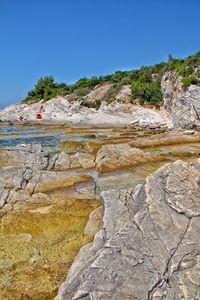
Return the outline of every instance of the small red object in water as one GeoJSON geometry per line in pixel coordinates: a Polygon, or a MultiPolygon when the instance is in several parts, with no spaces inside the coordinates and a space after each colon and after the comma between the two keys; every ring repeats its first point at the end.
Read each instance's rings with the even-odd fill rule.
{"type": "Polygon", "coordinates": [[[42,119],[42,114],[38,113],[36,115],[37,120],[38,119],[42,119]]]}
{"type": "Polygon", "coordinates": [[[200,158],[200,150],[196,152],[196,157],[199,158],[200,158]]]}

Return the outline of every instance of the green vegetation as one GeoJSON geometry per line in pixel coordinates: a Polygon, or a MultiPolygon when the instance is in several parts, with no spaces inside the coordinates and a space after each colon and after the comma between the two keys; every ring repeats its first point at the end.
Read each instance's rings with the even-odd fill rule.
{"type": "Polygon", "coordinates": [[[197,78],[193,73],[192,75],[186,76],[182,78],[182,82],[185,87],[190,86],[192,84],[198,84],[199,80],[197,78]]]}
{"type": "Polygon", "coordinates": [[[111,102],[115,100],[115,97],[123,85],[131,85],[132,94],[134,99],[139,101],[140,104],[148,103],[160,106],[162,102],[161,81],[163,74],[168,71],[176,71],[182,78],[182,83],[186,88],[192,84],[200,85],[200,52],[197,53],[184,59],[173,58],[170,54],[167,62],[162,62],[152,66],[146,67],[142,66],[139,70],[123,71],[116,71],[114,74],[97,77],[88,78],[84,77],[79,80],[75,83],[71,85],[64,83],[56,83],[52,76],[43,77],[37,82],[34,89],[29,92],[26,98],[22,102],[30,103],[37,102],[41,100],[47,101],[58,95],[64,96],[73,93],[74,97],[81,97],[82,101],[82,104],[88,107],[93,107],[97,109],[101,106],[101,101],[111,102]],[[91,103],[86,102],[84,98],[95,86],[105,83],[110,83],[113,85],[102,99],[91,103]]]}
{"type": "Polygon", "coordinates": [[[138,98],[139,100],[139,102],[142,106],[145,102],[145,101],[156,105],[160,103],[162,100],[162,94],[160,88],[159,82],[142,82],[138,80],[138,81],[133,82],[132,87],[132,94],[134,98],[138,98]]]}

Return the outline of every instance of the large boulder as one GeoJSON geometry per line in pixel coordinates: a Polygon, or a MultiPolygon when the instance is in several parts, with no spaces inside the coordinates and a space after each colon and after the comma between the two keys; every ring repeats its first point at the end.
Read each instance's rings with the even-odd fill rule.
{"type": "Polygon", "coordinates": [[[104,202],[104,211],[101,240],[97,245],[97,234],[94,240],[97,248],[91,252],[92,244],[85,252],[86,261],[79,253],[79,259],[71,269],[65,283],[59,289],[57,300],[74,300],[83,299],[88,300],[113,299],[117,300],[142,299],[164,299],[168,300],[191,299],[200,299],[200,240],[198,235],[200,228],[200,162],[186,163],[182,161],[177,161],[166,165],[148,177],[143,185],[139,186],[136,190],[125,190],[120,192],[112,191],[102,193],[102,198],[104,202]]]}

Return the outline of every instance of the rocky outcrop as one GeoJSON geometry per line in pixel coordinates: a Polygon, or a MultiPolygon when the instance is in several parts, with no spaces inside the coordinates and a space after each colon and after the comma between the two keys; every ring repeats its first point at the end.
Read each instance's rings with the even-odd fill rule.
{"type": "Polygon", "coordinates": [[[186,131],[175,131],[160,133],[158,133],[152,136],[147,138],[143,137],[144,138],[138,138],[130,142],[129,143],[130,146],[140,148],[148,148],[152,147],[161,146],[175,145],[191,143],[200,142],[200,134],[197,132],[190,130],[186,131]]]}
{"type": "Polygon", "coordinates": [[[182,85],[181,81],[181,77],[175,72],[166,72],[162,79],[161,86],[164,98],[163,107],[165,111],[169,113],[172,119],[173,126],[177,128],[199,128],[200,124],[200,87],[195,85],[191,85],[187,88],[182,85]]]}
{"type": "Polygon", "coordinates": [[[50,162],[50,169],[53,169],[57,171],[63,170],[80,168],[85,169],[90,169],[95,167],[96,166],[95,162],[95,158],[92,154],[84,153],[78,153],[71,155],[68,154],[64,152],[62,152],[53,156],[50,162]]]}
{"type": "Polygon", "coordinates": [[[50,154],[44,151],[43,147],[39,144],[20,144],[15,147],[4,147],[0,149],[0,165],[3,166],[26,166],[32,168],[37,168],[37,170],[43,170],[47,169],[49,164],[50,154]]]}
{"type": "Polygon", "coordinates": [[[63,170],[77,168],[91,168],[95,165],[93,156],[85,153],[79,153],[72,155],[65,154],[64,152],[57,154],[51,156],[49,153],[45,152],[42,146],[38,144],[28,144],[26,145],[19,145],[16,147],[6,148],[0,152],[0,157],[5,166],[0,168],[0,208],[4,211],[10,211],[17,202],[34,201],[39,197],[41,193],[49,193],[74,186],[78,183],[85,182],[92,180],[92,176],[84,174],[60,172],[63,170]]]}
{"type": "Polygon", "coordinates": [[[136,166],[136,165],[145,163],[149,161],[154,161],[163,160],[162,156],[158,156],[156,157],[144,151],[137,148],[132,148],[130,145],[126,144],[117,144],[115,145],[110,144],[106,145],[103,145],[98,152],[96,158],[96,167],[99,172],[110,172],[119,169],[136,166]]]}
{"type": "Polygon", "coordinates": [[[100,100],[101,101],[106,95],[112,87],[112,84],[106,83],[105,84],[99,85],[98,85],[90,92],[85,96],[83,97],[83,101],[85,101],[89,103],[92,103],[98,100],[100,100]]]}
{"type": "Polygon", "coordinates": [[[124,85],[117,95],[116,96],[116,100],[119,101],[127,103],[130,103],[132,99],[132,97],[131,86],[127,85],[124,85]]]}
{"type": "Polygon", "coordinates": [[[70,271],[66,280],[59,289],[57,300],[100,299],[121,299],[125,300],[132,299],[164,299],[168,300],[175,299],[199,299],[200,295],[199,283],[200,273],[200,242],[198,235],[200,228],[200,187],[199,183],[200,175],[200,162],[186,163],[182,161],[177,161],[166,165],[148,177],[143,185],[138,186],[135,190],[110,191],[101,193],[104,204],[104,210],[102,230],[96,236],[92,245],[87,246],[87,251],[82,249],[70,271]],[[83,252],[88,253],[85,257],[83,252]]]}
{"type": "Polygon", "coordinates": [[[4,122],[18,122],[22,123],[26,122],[49,123],[53,122],[56,123],[90,125],[102,125],[100,126],[112,125],[116,126],[127,125],[135,126],[145,128],[170,127],[170,119],[158,109],[151,110],[140,106],[131,104],[132,99],[130,87],[125,85],[121,87],[119,91],[114,88],[112,84],[106,84],[96,86],[86,96],[79,96],[73,93],[63,97],[59,96],[46,102],[41,101],[37,103],[29,104],[18,104],[12,105],[0,111],[0,119],[4,122]],[[96,102],[100,103],[101,105],[94,108],[96,102]],[[41,118],[37,119],[37,115],[39,112],[41,118]]]}

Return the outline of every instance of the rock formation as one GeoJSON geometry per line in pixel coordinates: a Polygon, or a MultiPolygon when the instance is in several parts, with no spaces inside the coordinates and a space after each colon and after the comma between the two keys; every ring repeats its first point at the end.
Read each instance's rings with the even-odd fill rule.
{"type": "Polygon", "coordinates": [[[168,300],[175,299],[200,299],[200,242],[198,234],[200,227],[200,187],[199,183],[200,175],[200,162],[186,163],[182,161],[177,161],[166,165],[147,177],[145,183],[134,190],[108,191],[101,194],[104,205],[103,225],[101,231],[96,234],[94,242],[81,250],[70,271],[66,280],[60,288],[56,300],[101,299],[130,300],[137,299],[164,299],[168,300]]]}
{"type": "Polygon", "coordinates": [[[151,161],[162,160],[162,157],[156,157],[137,148],[133,148],[127,144],[119,144],[115,145],[109,144],[101,147],[97,154],[96,159],[96,167],[99,172],[108,172],[129,167],[129,168],[137,165],[138,164],[147,163],[145,162],[151,161]]]}
{"type": "Polygon", "coordinates": [[[8,148],[1,149],[0,154],[1,161],[0,176],[0,250],[0,299],[14,299],[18,300],[22,298],[29,299],[53,299],[57,292],[58,287],[62,282],[80,247],[91,241],[94,235],[99,229],[101,218],[101,206],[94,193],[95,185],[91,176],[85,173],[57,171],[71,166],[91,167],[92,155],[86,154],[74,155],[65,157],[63,153],[59,155],[46,152],[40,144],[26,144],[8,148]],[[90,221],[85,229],[91,211],[90,221]]]}
{"type": "Polygon", "coordinates": [[[200,87],[195,85],[190,85],[189,87],[185,88],[181,82],[181,78],[174,72],[167,72],[162,79],[161,85],[164,98],[163,108],[169,113],[172,119],[173,126],[177,128],[199,128],[200,124],[200,87]]]}
{"type": "Polygon", "coordinates": [[[129,86],[123,86],[119,92],[115,97],[115,101],[110,103],[109,95],[106,96],[110,89],[112,89],[112,85],[108,84],[104,84],[94,88],[90,93],[83,97],[78,97],[77,95],[71,94],[64,97],[59,96],[46,102],[41,101],[33,104],[18,104],[12,105],[0,111],[0,120],[12,122],[39,122],[48,123],[52,122],[57,123],[91,125],[99,125],[103,126],[108,125],[128,125],[145,128],[170,127],[170,119],[161,111],[157,109],[148,109],[136,104],[131,104],[131,91],[129,86]],[[96,101],[100,101],[101,105],[100,109],[88,107],[83,103],[89,103],[90,106],[96,101]],[[43,118],[38,120],[36,116],[42,105],[43,108],[42,117],[43,118]],[[107,102],[103,99],[108,96],[107,102]]]}
{"type": "MultiPolygon", "coordinates": [[[[0,169],[0,203],[1,213],[12,210],[17,202],[29,200],[33,197],[35,202],[37,197],[41,193],[51,192],[57,189],[65,188],[73,186],[77,183],[89,181],[92,179],[90,175],[84,174],[57,172],[59,169],[59,171],[76,167],[90,168],[94,166],[94,156],[85,153],[72,155],[71,156],[64,153],[56,154],[52,156],[44,151],[42,146],[38,144],[30,144],[26,145],[19,145],[13,148],[7,148],[0,152],[0,156],[5,166],[0,169]]],[[[92,196],[88,195],[89,199],[92,196]]]]}

